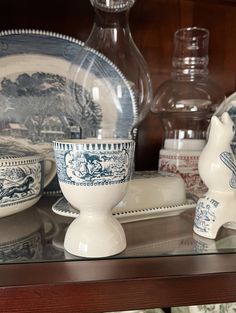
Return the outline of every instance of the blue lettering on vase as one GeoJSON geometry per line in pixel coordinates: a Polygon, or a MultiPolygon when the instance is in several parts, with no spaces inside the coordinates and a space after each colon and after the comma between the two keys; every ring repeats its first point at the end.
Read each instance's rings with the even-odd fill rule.
{"type": "Polygon", "coordinates": [[[194,226],[199,230],[202,232],[208,232],[210,228],[211,223],[215,221],[216,219],[216,215],[215,213],[217,208],[219,204],[219,202],[214,199],[207,197],[205,198],[200,198],[197,204],[195,215],[194,226]]]}

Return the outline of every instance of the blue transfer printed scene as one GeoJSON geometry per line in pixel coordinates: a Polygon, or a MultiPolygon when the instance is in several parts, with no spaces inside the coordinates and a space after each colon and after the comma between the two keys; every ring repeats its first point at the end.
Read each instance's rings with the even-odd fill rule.
{"type": "Polygon", "coordinates": [[[121,183],[129,180],[131,173],[131,166],[133,150],[133,146],[127,146],[120,150],[79,151],[54,149],[57,162],[57,168],[59,181],[66,183],[80,185],[99,185],[121,183]]]}

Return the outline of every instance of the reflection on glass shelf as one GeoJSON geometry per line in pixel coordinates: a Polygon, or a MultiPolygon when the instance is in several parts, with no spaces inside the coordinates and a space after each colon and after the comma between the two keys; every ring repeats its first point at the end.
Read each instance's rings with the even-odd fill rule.
{"type": "Polygon", "coordinates": [[[50,241],[57,231],[58,227],[54,222],[52,217],[45,211],[35,207],[31,208],[9,216],[0,219],[0,263],[12,263],[37,261],[46,259],[50,256],[57,257],[61,256],[62,252],[56,251],[52,253],[52,250],[50,246],[50,241]]]}
{"type": "Polygon", "coordinates": [[[137,223],[131,223],[123,225],[128,239],[128,247],[122,254],[122,256],[132,257],[145,256],[182,255],[234,252],[236,251],[236,232],[228,229],[222,229],[215,240],[206,239],[195,234],[192,232],[194,217],[194,209],[191,209],[184,212],[177,216],[167,217],[144,221],[137,223]]]}
{"type": "MultiPolygon", "coordinates": [[[[54,213],[51,208],[53,204],[57,201],[57,197],[44,197],[33,207],[17,214],[0,219],[0,263],[41,262],[71,260],[85,260],[66,253],[63,247],[64,237],[66,230],[73,218],[59,215],[54,213]]],[[[127,239],[127,246],[126,250],[111,258],[122,258],[175,255],[212,254],[213,253],[231,253],[236,252],[236,231],[232,229],[222,228],[217,236],[216,240],[206,239],[195,234],[192,231],[194,216],[194,209],[189,209],[177,215],[166,217],[159,217],[154,219],[124,223],[123,224],[127,239]]]]}

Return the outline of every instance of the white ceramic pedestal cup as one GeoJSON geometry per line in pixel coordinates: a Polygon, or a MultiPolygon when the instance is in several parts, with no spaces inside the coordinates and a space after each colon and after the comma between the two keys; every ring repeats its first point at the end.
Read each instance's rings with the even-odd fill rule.
{"type": "Polygon", "coordinates": [[[13,152],[6,155],[0,154],[0,217],[4,217],[24,210],[34,205],[41,198],[44,187],[46,187],[56,175],[56,170],[55,161],[49,158],[45,158],[41,155],[29,152],[18,154],[13,152]],[[48,168],[46,173],[44,169],[46,161],[48,168]]]}
{"type": "Polygon", "coordinates": [[[103,257],[113,255],[119,253],[125,249],[126,245],[126,240],[124,231],[118,220],[112,216],[112,208],[120,202],[125,195],[131,175],[134,152],[134,141],[130,140],[116,139],[82,139],[80,140],[71,140],[54,142],[54,147],[59,183],[63,194],[67,200],[72,206],[80,211],[80,215],[69,226],[65,236],[64,248],[71,254],[83,257],[103,257]]]}

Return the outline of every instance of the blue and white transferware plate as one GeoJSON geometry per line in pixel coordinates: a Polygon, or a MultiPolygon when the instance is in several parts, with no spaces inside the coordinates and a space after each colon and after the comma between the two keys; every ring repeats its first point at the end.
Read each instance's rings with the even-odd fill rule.
{"type": "MultiPolygon", "coordinates": [[[[116,66],[102,54],[90,48],[86,48],[82,42],[70,37],[44,31],[26,30],[0,31],[0,150],[7,146],[13,150],[17,147],[22,147],[26,150],[32,151],[53,157],[52,140],[71,138],[80,138],[85,133],[88,137],[88,132],[91,137],[96,137],[98,132],[106,128],[108,124],[113,130],[117,137],[128,137],[134,125],[137,121],[137,109],[133,92],[128,82],[116,66]],[[68,101],[68,94],[66,88],[71,77],[69,75],[72,62],[78,54],[85,55],[86,51],[86,61],[81,66],[79,74],[76,78],[76,84],[77,96],[75,102],[68,101]],[[95,63],[91,71],[87,71],[90,58],[95,63]],[[100,95],[95,87],[94,82],[99,86],[100,95]],[[84,83],[84,76],[86,72],[86,89],[84,83]]],[[[49,195],[59,191],[59,187],[56,177],[54,182],[49,185],[46,190],[49,195]]]]}
{"type": "MultiPolygon", "coordinates": [[[[187,200],[186,203],[179,205],[175,205],[171,206],[150,208],[137,209],[131,210],[133,209],[126,209],[117,207],[113,209],[113,215],[122,223],[124,223],[136,221],[157,218],[178,215],[186,210],[195,208],[196,202],[192,200],[187,200]]],[[[52,211],[57,214],[62,216],[75,218],[79,217],[80,212],[72,207],[64,197],[60,197],[52,206],[52,211]]]]}

